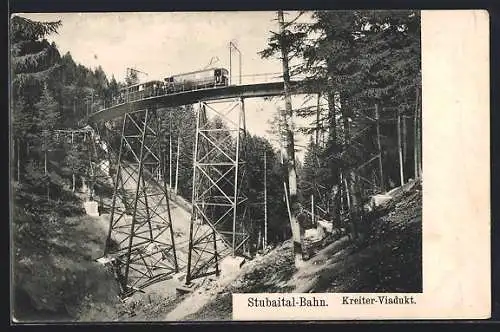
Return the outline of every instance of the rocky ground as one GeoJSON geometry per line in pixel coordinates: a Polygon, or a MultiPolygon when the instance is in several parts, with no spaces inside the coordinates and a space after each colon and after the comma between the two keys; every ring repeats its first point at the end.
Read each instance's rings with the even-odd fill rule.
{"type": "Polygon", "coordinates": [[[103,244],[105,240],[105,233],[94,218],[84,215],[55,219],[51,222],[44,221],[43,229],[35,232],[20,232],[23,236],[16,236],[15,257],[13,271],[14,276],[13,283],[14,292],[13,305],[13,318],[18,321],[51,321],[56,320],[71,321],[80,316],[88,304],[100,306],[114,306],[120,302],[117,300],[118,288],[112,276],[95,260],[103,255],[103,244]]]}
{"type": "Polygon", "coordinates": [[[233,283],[219,292],[215,298],[194,314],[184,317],[185,320],[229,320],[232,315],[232,293],[293,292],[422,292],[422,271],[421,230],[422,226],[421,193],[419,186],[410,186],[396,194],[396,199],[380,217],[372,221],[371,236],[359,245],[355,245],[346,237],[341,237],[321,251],[298,269],[294,268],[291,243],[287,242],[264,257],[252,262],[242,271],[242,275],[233,283]]]}
{"type": "Polygon", "coordinates": [[[166,301],[152,314],[150,309],[151,305],[144,305],[145,300],[139,300],[134,306],[134,315],[123,316],[123,319],[172,321],[173,320],[230,320],[232,316],[232,293],[295,292],[403,292],[413,293],[422,291],[422,259],[421,240],[422,216],[420,184],[410,184],[392,193],[394,200],[370,222],[370,235],[361,243],[355,244],[346,236],[337,238],[298,268],[294,267],[291,242],[287,241],[267,254],[246,263],[238,272],[223,282],[205,280],[203,285],[193,293],[166,301]]]}
{"type": "Polygon", "coordinates": [[[420,184],[411,183],[393,192],[394,199],[369,222],[369,235],[363,242],[355,244],[346,236],[338,236],[298,268],[294,266],[291,242],[287,241],[273,249],[267,254],[246,262],[240,269],[224,274],[221,278],[200,280],[199,287],[192,293],[180,296],[176,292],[176,287],[182,284],[182,275],[147,287],[144,293],[137,293],[125,302],[120,302],[117,297],[117,288],[111,276],[94,260],[101,256],[107,226],[105,218],[83,216],[58,219],[53,226],[47,225],[43,241],[26,238],[26,242],[19,246],[18,257],[23,257],[16,264],[18,286],[14,289],[19,309],[15,319],[24,320],[136,321],[223,320],[232,319],[232,293],[290,292],[422,292],[422,252],[421,248],[422,228],[422,198],[420,184]]]}

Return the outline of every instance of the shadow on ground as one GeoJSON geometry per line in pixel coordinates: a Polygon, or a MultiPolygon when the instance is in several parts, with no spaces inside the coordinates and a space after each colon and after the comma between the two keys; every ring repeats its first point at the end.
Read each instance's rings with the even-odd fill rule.
{"type": "Polygon", "coordinates": [[[195,313],[187,316],[182,320],[232,320],[232,293],[270,293],[309,292],[322,293],[326,292],[379,293],[422,293],[422,206],[420,185],[417,184],[397,195],[390,207],[385,210],[383,214],[371,222],[369,236],[361,244],[355,244],[347,237],[339,238],[297,269],[293,263],[292,247],[290,242],[286,242],[265,256],[257,258],[244,266],[238,279],[219,293],[215,298],[195,313]]]}

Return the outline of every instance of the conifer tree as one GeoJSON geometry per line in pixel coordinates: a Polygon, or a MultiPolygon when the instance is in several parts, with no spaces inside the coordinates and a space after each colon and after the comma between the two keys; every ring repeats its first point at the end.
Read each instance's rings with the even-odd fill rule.
{"type": "MultiPolygon", "coordinates": [[[[284,41],[297,61],[292,74],[305,74],[306,78],[303,82],[304,90],[326,96],[328,101],[328,113],[325,120],[316,114],[314,107],[297,111],[297,116],[310,116],[315,115],[322,128],[328,130],[329,135],[324,150],[314,149],[319,161],[317,165],[311,162],[313,147],[309,147],[301,180],[306,196],[313,188],[311,180],[318,178],[318,170],[325,166],[325,172],[321,172],[321,183],[329,183],[329,188],[315,188],[325,197],[329,197],[336,213],[335,219],[339,219],[340,193],[350,205],[351,222],[360,219],[366,192],[372,192],[377,188],[370,188],[365,180],[374,176],[373,169],[383,163],[373,163],[364,169],[358,168],[381,149],[383,153],[384,177],[387,183],[399,183],[398,136],[395,114],[399,113],[403,117],[416,118],[415,123],[419,124],[416,102],[420,84],[420,31],[418,11],[378,11],[356,10],[352,11],[313,11],[310,22],[285,24],[284,41]],[[373,111],[375,105],[379,106],[381,122],[380,129],[376,135],[373,111]],[[377,138],[380,142],[379,147],[374,142],[377,138]]],[[[412,161],[407,155],[409,151],[420,151],[411,147],[421,143],[406,133],[413,129],[404,121],[401,147],[406,151],[404,175],[415,173],[412,161]]],[[[269,45],[261,54],[268,57],[278,50],[280,35],[272,34],[269,45]]],[[[320,127],[318,122],[313,127],[320,127]]]]}
{"type": "Polygon", "coordinates": [[[48,34],[56,32],[61,22],[37,22],[18,16],[12,16],[10,23],[11,81],[11,105],[14,143],[18,145],[14,150],[18,152],[16,157],[17,173],[17,178],[21,180],[24,161],[31,157],[31,147],[36,146],[40,147],[40,129],[46,125],[53,125],[57,119],[57,108],[47,85],[50,77],[58,67],[59,53],[54,43],[50,44],[45,38],[48,34]],[[39,106],[44,106],[44,110],[39,114],[39,106]]]}
{"type": "Polygon", "coordinates": [[[298,266],[302,263],[302,242],[303,230],[297,216],[300,210],[300,203],[298,202],[297,175],[297,170],[295,160],[294,134],[293,133],[294,122],[293,118],[295,113],[292,107],[291,98],[292,93],[291,88],[290,60],[295,56],[294,52],[297,48],[297,44],[304,35],[302,32],[295,33],[289,28],[290,23],[285,23],[283,11],[278,11],[278,15],[279,33],[273,33],[273,35],[269,40],[269,47],[259,53],[262,57],[267,58],[277,54],[281,59],[283,72],[285,108],[280,111],[280,127],[282,128],[283,142],[282,151],[283,165],[287,170],[287,174],[285,179],[287,198],[290,211],[289,216],[294,245],[295,264],[298,266]]]}

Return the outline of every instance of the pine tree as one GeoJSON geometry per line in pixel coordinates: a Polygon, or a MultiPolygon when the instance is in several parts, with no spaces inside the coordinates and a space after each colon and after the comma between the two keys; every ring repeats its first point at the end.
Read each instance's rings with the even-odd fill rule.
{"type": "MultiPolygon", "coordinates": [[[[49,92],[46,84],[58,66],[59,54],[54,43],[50,44],[44,37],[49,34],[56,32],[61,22],[37,22],[18,16],[12,16],[10,23],[11,80],[11,90],[13,134],[14,142],[18,145],[15,150],[18,151],[16,161],[18,172],[17,178],[21,180],[22,167],[30,156],[30,147],[40,145],[38,141],[42,124],[36,120],[43,117],[38,111],[36,106],[41,98],[49,98],[49,92]]],[[[53,115],[54,108],[51,100],[46,99],[48,107],[46,120],[50,123],[58,117],[53,115]]]]}
{"type": "Polygon", "coordinates": [[[35,126],[35,130],[40,132],[44,130],[51,130],[55,128],[58,122],[60,116],[59,111],[59,105],[48,88],[46,83],[43,88],[41,97],[39,101],[34,105],[37,112],[33,120],[36,122],[35,126]]]}
{"type": "Polygon", "coordinates": [[[12,87],[13,99],[22,94],[26,97],[26,92],[31,92],[31,90],[25,90],[37,84],[39,88],[43,85],[58,66],[59,53],[54,43],[50,44],[45,38],[49,34],[57,32],[57,28],[61,25],[61,21],[53,22],[37,22],[18,16],[12,16],[10,24],[10,38],[12,87]]]}
{"type": "Polygon", "coordinates": [[[274,243],[285,240],[289,234],[290,229],[289,225],[288,216],[284,199],[283,179],[286,175],[277,154],[268,140],[260,137],[247,134],[245,141],[246,151],[246,176],[248,180],[246,191],[249,204],[248,214],[250,220],[256,220],[251,230],[251,236],[252,244],[257,244],[259,240],[258,234],[264,234],[264,178],[264,152],[266,156],[266,163],[267,201],[268,227],[267,231],[269,243],[274,243]]]}
{"type": "MultiPolygon", "coordinates": [[[[417,11],[318,11],[313,13],[313,23],[298,25],[295,29],[308,33],[298,51],[304,61],[295,69],[309,76],[305,87],[329,97],[329,138],[325,152],[322,157],[327,163],[331,172],[331,184],[344,185],[344,195],[350,195],[351,210],[354,215],[362,210],[357,205],[362,204],[362,196],[360,179],[361,173],[356,168],[378,151],[377,146],[370,141],[375,139],[375,130],[370,129],[365,137],[358,137],[358,133],[372,125],[361,110],[380,104],[381,113],[390,111],[389,107],[397,107],[399,112],[408,116],[414,113],[413,108],[416,90],[420,84],[419,70],[420,66],[420,54],[419,15],[417,11]],[[342,172],[345,183],[341,183],[338,170],[342,172]]],[[[389,159],[383,164],[397,165],[397,130],[393,128],[395,124],[382,126],[383,148],[389,159]]],[[[382,121],[387,123],[394,113],[381,114],[382,121]]],[[[386,175],[392,178],[396,175],[391,168],[386,175]]],[[[370,175],[370,170],[366,171],[365,177],[370,175]]],[[[311,112],[302,114],[309,117],[311,112]]],[[[351,220],[360,218],[351,216],[351,220]]]]}
{"type": "Polygon", "coordinates": [[[294,244],[295,265],[299,266],[302,262],[302,242],[303,230],[297,218],[300,208],[300,203],[298,202],[297,171],[295,160],[294,134],[293,133],[294,122],[293,118],[295,113],[292,107],[291,98],[291,84],[290,61],[296,54],[297,46],[305,34],[302,32],[295,33],[288,27],[291,23],[285,24],[283,11],[278,11],[279,34],[274,33],[270,39],[268,48],[260,52],[261,56],[267,58],[278,54],[282,62],[283,72],[285,108],[280,111],[280,128],[282,129],[283,139],[282,153],[283,163],[287,170],[287,176],[285,181],[287,189],[287,199],[290,210],[290,223],[294,244]]]}
{"type": "Polygon", "coordinates": [[[117,99],[119,94],[120,86],[113,75],[110,81],[108,86],[106,100],[106,104],[110,104],[115,100],[117,99]]]}
{"type": "Polygon", "coordinates": [[[49,165],[49,154],[55,149],[55,143],[52,137],[52,131],[57,125],[59,117],[58,104],[48,89],[47,85],[45,84],[43,89],[41,98],[34,106],[36,111],[37,111],[32,119],[35,123],[34,129],[35,131],[31,136],[34,147],[34,152],[40,152],[43,154],[44,172],[47,189],[47,198],[50,194],[51,178],[50,176],[52,171],[49,165]]]}

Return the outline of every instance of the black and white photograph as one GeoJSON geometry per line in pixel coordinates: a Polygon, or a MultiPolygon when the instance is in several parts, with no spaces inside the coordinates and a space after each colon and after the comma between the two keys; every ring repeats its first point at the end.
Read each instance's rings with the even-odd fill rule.
{"type": "MultiPolygon", "coordinates": [[[[423,153],[422,142],[421,12],[417,10],[321,10],[299,11],[17,13],[10,16],[10,176],[12,321],[17,322],[90,322],[213,321],[233,319],[233,294],[357,293],[343,301],[364,301],[363,294],[379,294],[372,300],[405,305],[414,300],[408,295],[423,293],[422,232],[423,153]]],[[[322,302],[303,298],[273,300],[251,297],[247,306],[321,306],[322,302]]]]}

